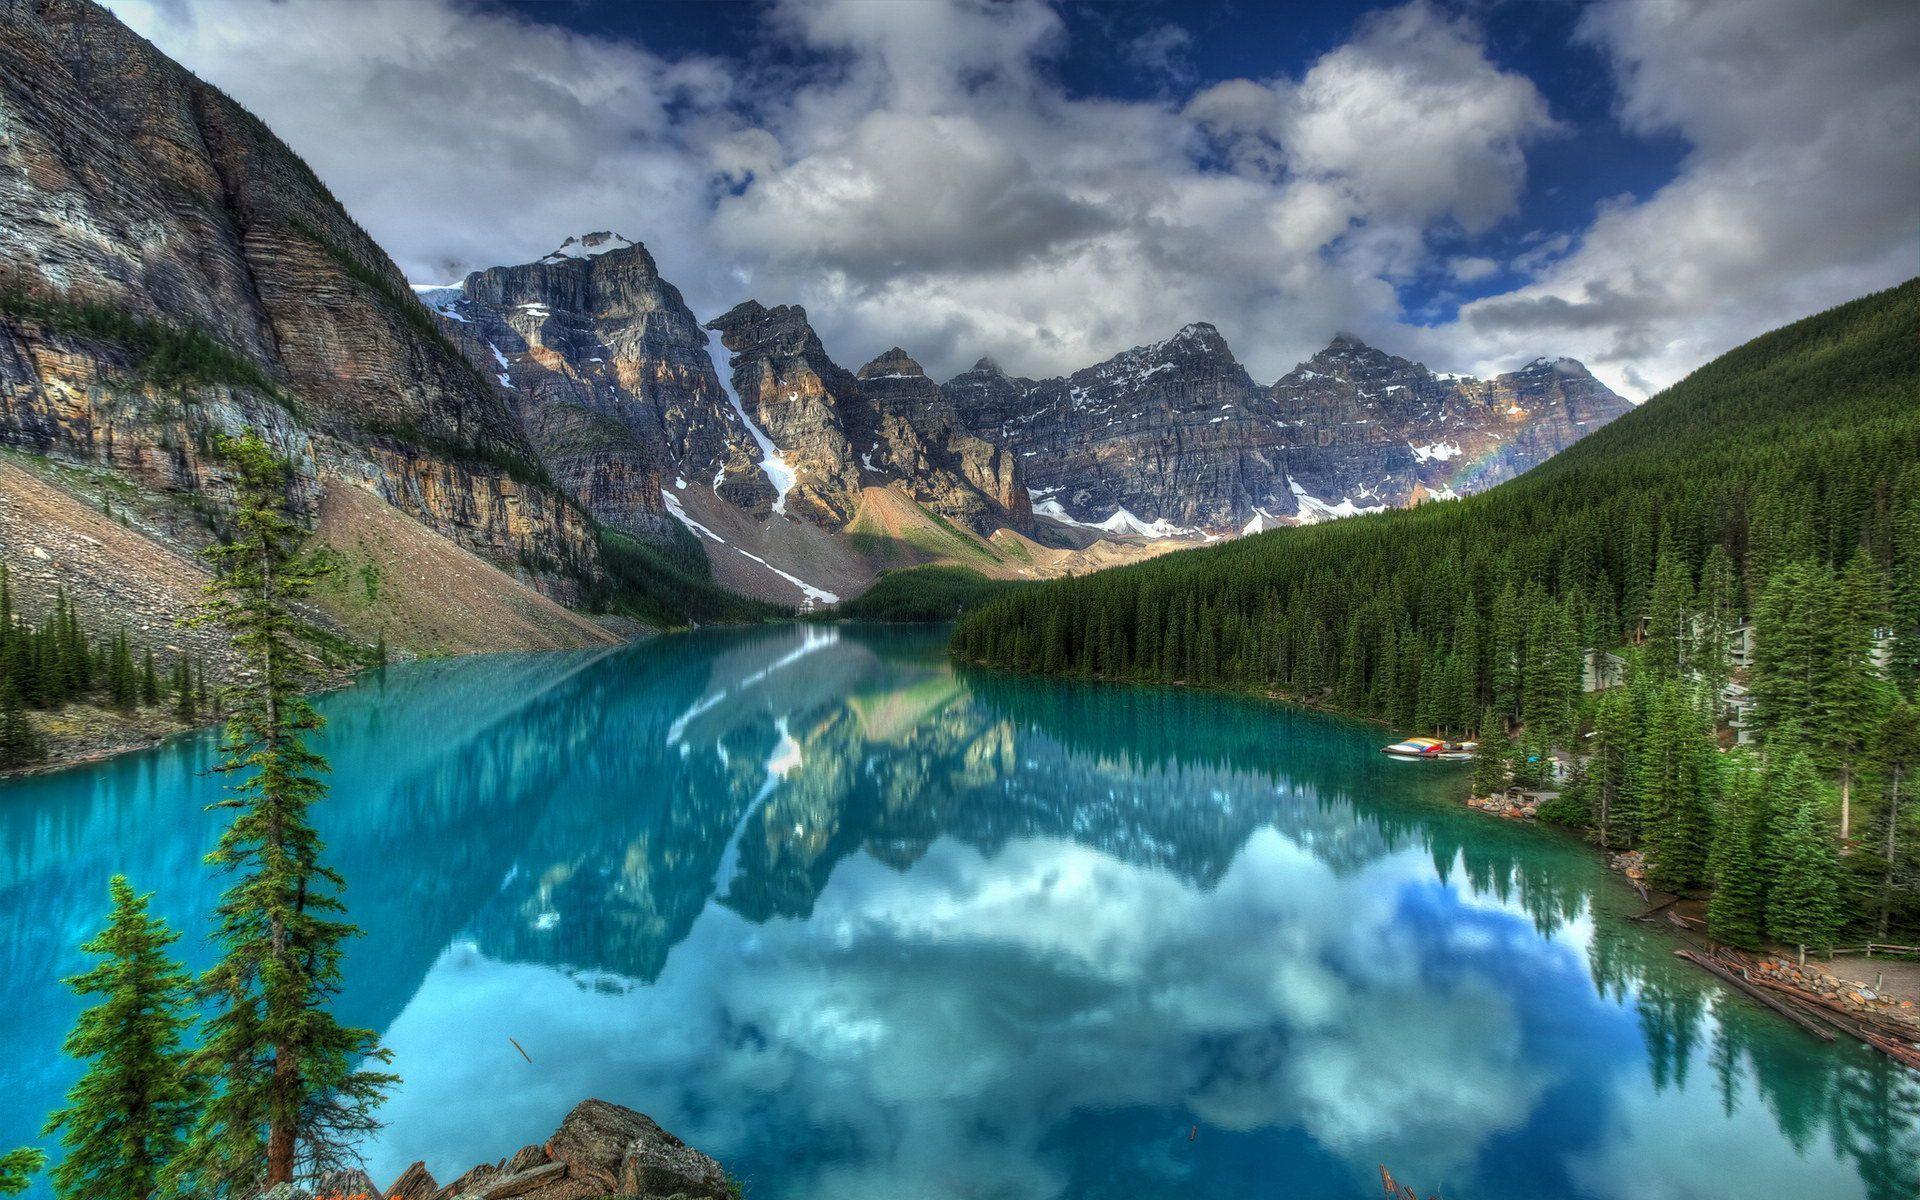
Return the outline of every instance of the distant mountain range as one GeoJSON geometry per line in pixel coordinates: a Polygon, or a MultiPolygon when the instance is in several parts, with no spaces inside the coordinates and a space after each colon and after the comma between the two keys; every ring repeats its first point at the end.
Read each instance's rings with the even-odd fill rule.
{"type": "MultiPolygon", "coordinates": [[[[119,515],[191,575],[195,550],[216,535],[227,490],[220,461],[205,451],[216,432],[257,427],[296,466],[291,498],[350,573],[388,583],[338,595],[332,615],[350,633],[386,632],[396,649],[571,644],[596,635],[562,605],[723,620],[728,610],[703,587],[809,607],[857,594],[889,567],[953,561],[1002,578],[1077,573],[1197,541],[1469,492],[1527,469],[1630,407],[1572,360],[1543,360],[1488,381],[1444,377],[1344,337],[1268,388],[1253,382],[1214,327],[1202,323],[1059,380],[1010,378],[990,361],[940,384],[898,347],[851,372],[831,359],[801,308],[746,301],[702,324],[642,244],[610,231],[571,237],[534,262],[478,270],[450,287],[412,286],[299,159],[256,119],[87,0],[22,0],[0,15],[0,238],[8,270],[0,295],[0,446],[26,452],[20,470],[64,462],[102,473],[84,482],[41,470],[83,513],[97,514],[100,489],[132,488],[119,515]],[[435,543],[436,573],[408,572],[398,546],[435,543]],[[621,590],[660,584],[646,606],[623,603],[621,590]]],[[[65,576],[76,593],[98,572],[150,577],[117,555],[65,576]]],[[[161,625],[194,589],[185,585],[153,614],[161,625]]]]}
{"type": "MultiPolygon", "coordinates": [[[[1490,380],[1440,375],[1344,335],[1268,388],[1254,383],[1216,328],[1204,322],[1061,379],[1010,377],[989,358],[940,385],[897,346],[852,373],[831,360],[801,308],[746,302],[709,322],[728,352],[729,388],[711,364],[697,319],[639,242],[605,231],[572,238],[533,263],[474,272],[458,285],[421,292],[478,366],[497,372],[550,470],[603,521],[651,537],[666,514],[653,478],[673,484],[671,503],[709,527],[716,500],[764,521],[782,517],[837,534],[858,522],[867,489],[890,488],[930,514],[989,540],[1000,530],[1061,547],[1215,538],[1466,494],[1519,474],[1632,407],[1573,359],[1542,359],[1490,380]]],[[[796,570],[776,541],[759,551],[796,570]]]]}

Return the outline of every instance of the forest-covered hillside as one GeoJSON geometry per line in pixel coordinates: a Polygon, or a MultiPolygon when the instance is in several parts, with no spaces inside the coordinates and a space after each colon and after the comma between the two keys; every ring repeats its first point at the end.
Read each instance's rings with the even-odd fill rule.
{"type": "MultiPolygon", "coordinates": [[[[1606,842],[1645,849],[1654,881],[1680,889],[1716,879],[1711,857],[1737,828],[1735,792],[1758,806],[1755,854],[1773,877],[1801,807],[1832,828],[1842,854],[1856,841],[1880,852],[1869,905],[1880,928],[1914,912],[1911,816],[1900,811],[1899,785],[1914,755],[1901,736],[1920,669],[1920,279],[1789,325],[1728,353],[1539,468],[1480,496],[1264,535],[1010,593],[965,616],[951,642],[958,660],[1007,669],[1260,690],[1383,719],[1401,727],[1515,740],[1512,758],[1482,768],[1481,787],[1528,777],[1553,747],[1575,766],[1561,815],[1601,828],[1606,842]],[[1589,694],[1581,679],[1589,650],[1619,651],[1628,685],[1589,694]],[[1706,754],[1736,740],[1736,725],[1767,755],[1706,754]],[[1730,639],[1751,621],[1751,660],[1730,639]]],[[[1815,879],[1812,890],[1858,914],[1846,896],[1815,879]]],[[[1805,933],[1831,934],[1829,911],[1805,933]]],[[[1766,930],[1764,891],[1752,905],[1766,930]]]]}

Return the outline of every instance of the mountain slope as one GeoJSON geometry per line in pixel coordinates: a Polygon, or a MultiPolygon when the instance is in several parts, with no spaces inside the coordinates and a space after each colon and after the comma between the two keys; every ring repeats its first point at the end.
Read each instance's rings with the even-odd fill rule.
{"type": "MultiPolygon", "coordinates": [[[[1748,594],[1780,564],[1806,557],[1841,565],[1859,548],[1898,579],[1920,580],[1920,307],[1920,279],[1793,324],[1729,353],[1539,468],[1474,498],[1303,529],[1279,531],[1081,578],[1021,589],[974,612],[955,630],[955,656],[1000,667],[1271,689],[1412,725],[1457,730],[1475,727],[1482,707],[1523,671],[1541,637],[1602,646],[1630,637],[1649,607],[1656,558],[1663,547],[1696,575],[1714,546],[1726,548],[1748,594]]],[[[1920,588],[1895,593],[1896,638],[1920,640],[1920,588]]]]}
{"type": "MultiPolygon", "coordinates": [[[[106,469],[173,502],[172,532],[189,551],[214,536],[227,490],[213,435],[255,428],[295,467],[290,504],[311,521],[329,490],[359,487],[458,548],[555,597],[573,601],[600,571],[594,523],[549,480],[514,411],[411,297],[401,274],[296,156],[256,119],[86,0],[20,0],[0,20],[0,245],[8,270],[0,285],[0,446],[106,469]]],[[[69,590],[85,600],[88,579],[73,578],[69,590]]]]}

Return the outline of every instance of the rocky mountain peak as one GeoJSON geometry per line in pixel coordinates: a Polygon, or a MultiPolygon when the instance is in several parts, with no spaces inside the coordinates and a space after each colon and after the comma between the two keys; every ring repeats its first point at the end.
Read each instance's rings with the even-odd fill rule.
{"type": "Polygon", "coordinates": [[[1004,377],[1006,373],[997,361],[991,355],[984,355],[971,368],[971,372],[981,372],[1004,377]]]}
{"type": "Polygon", "coordinates": [[[1189,357],[1216,358],[1233,362],[1234,357],[1228,344],[1217,328],[1208,322],[1193,322],[1183,327],[1172,337],[1150,346],[1139,348],[1128,353],[1152,358],[1158,361],[1189,357]]]}
{"type": "Polygon", "coordinates": [[[1543,356],[1535,359],[1511,374],[1538,376],[1557,375],[1590,378],[1592,373],[1579,360],[1564,356],[1556,357],[1543,356]]]}
{"type": "Polygon", "coordinates": [[[539,261],[547,263],[589,259],[612,252],[637,248],[639,244],[617,233],[609,231],[598,231],[576,236],[569,236],[557,249],[542,257],[539,261]]]}
{"type": "Polygon", "coordinates": [[[861,380],[879,378],[902,377],[924,377],[925,373],[922,367],[903,350],[896,346],[884,352],[866,364],[856,373],[861,380]]]}

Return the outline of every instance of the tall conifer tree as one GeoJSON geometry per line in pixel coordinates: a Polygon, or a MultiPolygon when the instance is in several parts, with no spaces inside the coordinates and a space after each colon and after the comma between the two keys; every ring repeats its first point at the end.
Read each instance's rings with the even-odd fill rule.
{"type": "Polygon", "coordinates": [[[179,935],[148,913],[149,896],[137,894],[122,876],[110,880],[111,910],[107,927],[81,949],[102,959],[95,967],[66,981],[80,996],[100,998],[78,1020],[63,1049],[89,1066],[68,1094],[68,1105],[51,1115],[45,1132],[60,1134],[66,1153],[52,1173],[53,1190],[64,1200],[149,1200],[161,1192],[161,1173],[181,1143],[198,1095],[181,1042],[193,1019],[188,1015],[192,979],[167,953],[179,935]]]}
{"type": "Polygon", "coordinates": [[[221,769],[233,775],[233,819],[207,860],[234,878],[217,907],[215,936],[223,957],[202,979],[202,992],[218,1006],[206,1026],[197,1060],[219,1085],[201,1111],[177,1168],[181,1190],[236,1194],[336,1168],[352,1157],[354,1141],[378,1126],[373,1111],[393,1077],[361,1068],[360,1062],[388,1060],[371,1031],[342,1026],[327,1009],[340,987],[343,942],[358,932],[339,918],[341,877],[321,861],[322,845],[308,814],[326,790],[320,776],[326,765],[305,743],[322,722],[301,694],[309,676],[293,605],[311,589],[319,570],[303,550],[307,532],[283,512],[287,468],[255,434],[216,446],[234,472],[237,493],[231,541],[211,551],[220,569],[201,620],[219,623],[250,670],[230,686],[221,769]]]}

